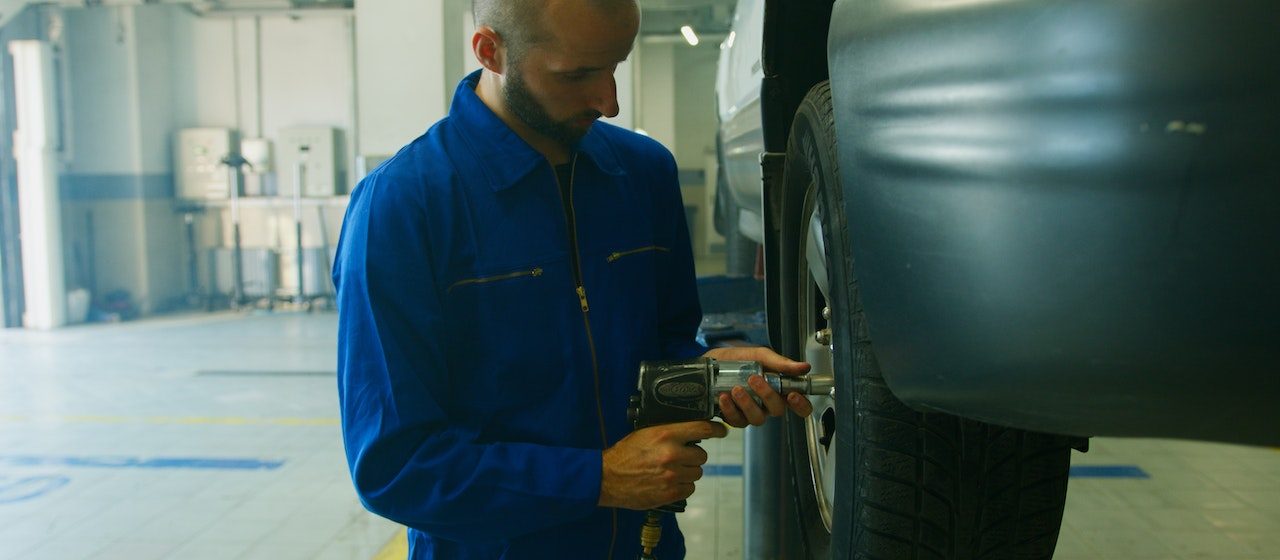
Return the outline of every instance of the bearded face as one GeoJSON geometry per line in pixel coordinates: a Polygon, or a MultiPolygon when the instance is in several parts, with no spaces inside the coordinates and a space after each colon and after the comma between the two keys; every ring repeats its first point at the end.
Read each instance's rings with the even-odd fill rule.
{"type": "Polygon", "coordinates": [[[602,116],[601,112],[591,109],[559,119],[553,116],[547,105],[540,101],[525,80],[521,69],[517,63],[510,71],[502,93],[507,109],[532,130],[566,147],[573,147],[589,132],[592,122],[602,116]]]}

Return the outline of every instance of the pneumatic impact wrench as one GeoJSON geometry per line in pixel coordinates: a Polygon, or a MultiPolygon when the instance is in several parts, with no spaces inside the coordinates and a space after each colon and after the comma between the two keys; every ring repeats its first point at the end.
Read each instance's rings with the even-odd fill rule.
{"type": "MultiPolygon", "coordinates": [[[[834,382],[832,375],[811,374],[801,377],[791,377],[763,371],[760,363],[753,361],[723,361],[707,357],[682,361],[658,361],[641,363],[636,393],[630,399],[628,417],[636,429],[662,424],[713,419],[721,413],[718,403],[719,395],[730,391],[736,386],[742,386],[757,404],[764,405],[747,383],[748,377],[760,374],[779,395],[794,392],[810,395],[825,395],[833,392],[834,382]]],[[[686,505],[686,499],[647,511],[646,519],[641,535],[642,553],[639,560],[655,560],[653,555],[661,534],[661,513],[684,512],[686,505]]]]}

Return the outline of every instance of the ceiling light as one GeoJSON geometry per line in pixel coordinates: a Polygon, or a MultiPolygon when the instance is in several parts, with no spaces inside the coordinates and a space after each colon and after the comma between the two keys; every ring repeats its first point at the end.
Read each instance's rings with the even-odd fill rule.
{"type": "Polygon", "coordinates": [[[697,46],[699,43],[699,39],[697,35],[691,27],[687,25],[681,27],[681,32],[687,42],[692,46],[697,46]]]}

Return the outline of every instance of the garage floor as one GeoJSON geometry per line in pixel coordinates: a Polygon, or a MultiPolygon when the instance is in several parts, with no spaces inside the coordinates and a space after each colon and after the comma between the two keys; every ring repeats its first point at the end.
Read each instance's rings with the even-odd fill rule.
{"type": "MultiPolygon", "coordinates": [[[[0,559],[353,559],[404,557],[399,527],[364,512],[351,490],[341,450],[333,375],[336,316],[329,314],[221,315],[152,320],[121,325],[76,327],[52,333],[0,331],[0,559]]],[[[1280,558],[1280,452],[1270,449],[1184,442],[1094,439],[1091,453],[1077,456],[1058,558],[1262,559],[1280,558]]],[[[692,559],[742,559],[741,432],[727,440],[708,443],[713,474],[702,481],[683,520],[692,559]]]]}

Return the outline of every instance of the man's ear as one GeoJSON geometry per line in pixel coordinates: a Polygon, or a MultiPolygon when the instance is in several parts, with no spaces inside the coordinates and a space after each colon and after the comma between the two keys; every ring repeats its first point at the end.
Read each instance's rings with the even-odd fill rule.
{"type": "Polygon", "coordinates": [[[477,28],[472,38],[472,45],[473,53],[481,66],[493,73],[501,75],[505,72],[505,49],[502,38],[492,27],[486,25],[477,28]]]}

